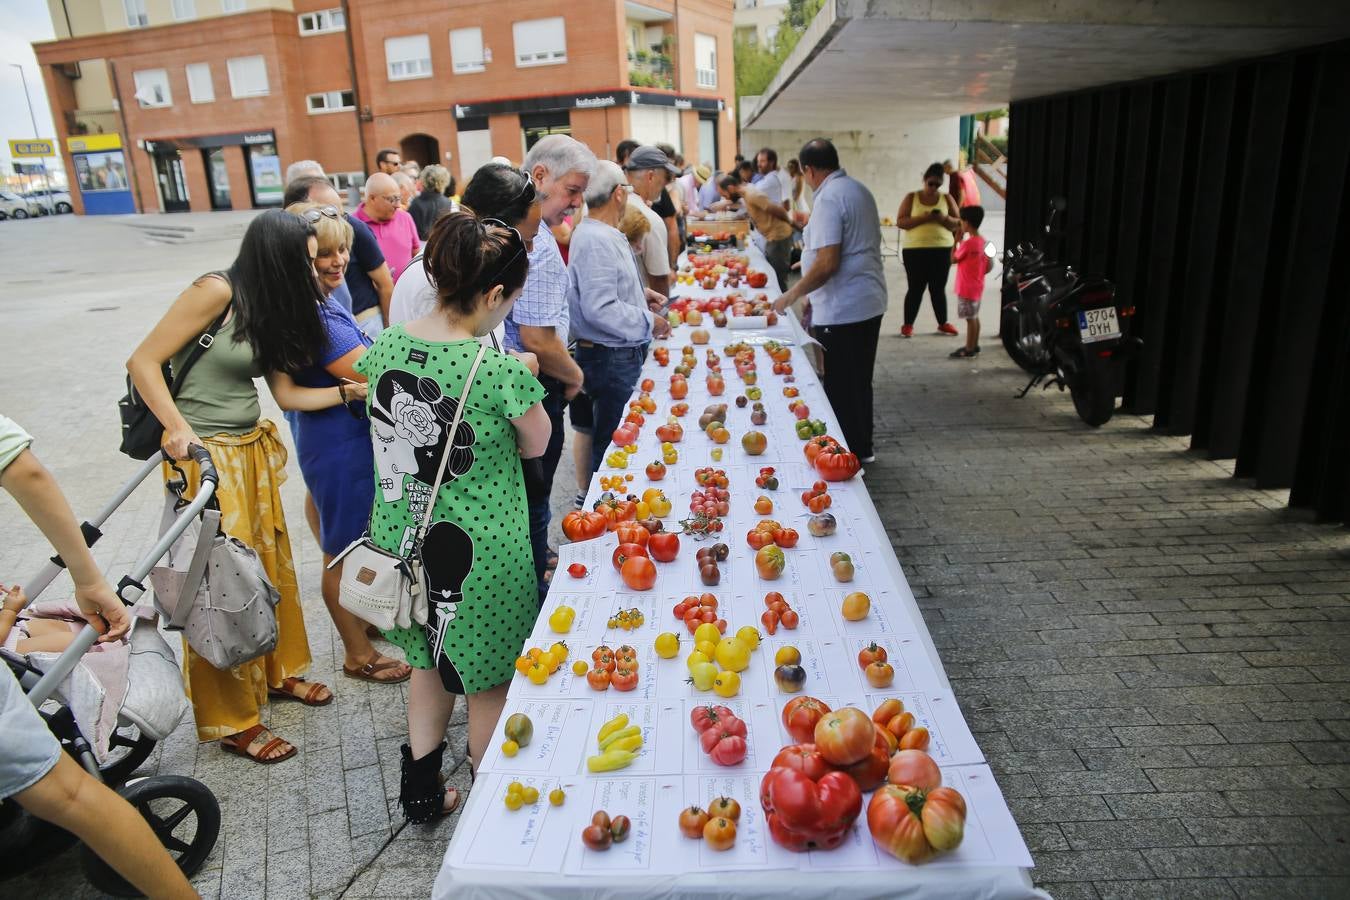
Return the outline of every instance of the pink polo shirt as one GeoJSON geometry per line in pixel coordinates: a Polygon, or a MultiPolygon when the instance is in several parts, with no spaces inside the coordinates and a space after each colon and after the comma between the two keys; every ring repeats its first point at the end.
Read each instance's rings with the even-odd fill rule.
{"type": "Polygon", "coordinates": [[[395,282],[419,249],[419,241],[415,222],[409,213],[401,209],[397,210],[393,219],[386,222],[378,222],[370,219],[363,204],[352,214],[370,227],[384,255],[395,282]]]}

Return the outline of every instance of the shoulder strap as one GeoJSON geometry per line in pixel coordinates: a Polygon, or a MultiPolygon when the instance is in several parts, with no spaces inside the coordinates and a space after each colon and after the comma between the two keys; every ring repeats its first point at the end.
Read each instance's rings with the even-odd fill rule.
{"type": "Polygon", "coordinates": [[[207,330],[194,343],[192,349],[174,376],[170,389],[170,395],[176,397],[186,379],[188,373],[205,352],[212,346],[216,334],[222,326],[226,317],[229,313],[232,303],[232,297],[224,309],[207,330]]]}
{"type": "Polygon", "coordinates": [[[462,420],[467,400],[479,367],[487,349],[485,345],[479,343],[476,357],[469,371],[451,424],[447,433],[445,448],[440,460],[435,481],[421,522],[415,536],[414,546],[419,545],[428,528],[450,455],[453,451],[456,434],[462,420]]]}
{"type": "Polygon", "coordinates": [[[219,530],[221,514],[218,509],[207,508],[202,512],[198,537],[184,578],[179,596],[171,613],[169,627],[181,631],[185,626],[194,606],[193,601],[202,582],[214,542],[219,530]]]}

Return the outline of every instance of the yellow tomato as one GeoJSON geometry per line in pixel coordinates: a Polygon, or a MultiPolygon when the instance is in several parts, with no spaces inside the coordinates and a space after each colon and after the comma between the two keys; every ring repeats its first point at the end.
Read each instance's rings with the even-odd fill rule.
{"type": "Polygon", "coordinates": [[[699,625],[694,634],[695,643],[710,642],[714,644],[721,639],[722,633],[717,627],[715,623],[704,623],[699,625]]]}
{"type": "Polygon", "coordinates": [[[636,518],[640,520],[650,518],[651,516],[651,512],[649,504],[644,501],[639,501],[636,505],[636,518]]]}
{"type": "Polygon", "coordinates": [[[761,637],[757,629],[750,625],[746,625],[737,630],[736,637],[748,646],[751,651],[756,650],[759,645],[761,637]]]}
{"type": "Polygon", "coordinates": [[[715,660],[717,651],[717,644],[712,641],[697,641],[695,645],[696,651],[701,653],[711,661],[715,660]]]}
{"type": "Polygon", "coordinates": [[[556,788],[551,790],[548,796],[550,804],[554,806],[560,806],[564,804],[566,794],[562,788],[556,788]]]}
{"type": "Polygon", "coordinates": [[[549,649],[552,654],[561,661],[566,660],[569,655],[569,649],[565,643],[560,641],[553,644],[549,649]]]}
{"type": "Polygon", "coordinates": [[[527,671],[526,676],[533,684],[542,685],[546,683],[550,673],[546,666],[536,663],[527,671]]]}
{"type": "Polygon", "coordinates": [[[692,671],[696,665],[707,663],[711,661],[707,655],[698,650],[696,650],[690,653],[686,661],[688,668],[692,671]]]}
{"type": "Polygon", "coordinates": [[[513,740],[506,740],[501,746],[501,753],[508,758],[516,756],[520,747],[517,742],[513,740]]]}
{"type": "Polygon", "coordinates": [[[722,639],[715,648],[715,660],[723,669],[733,672],[739,672],[744,670],[748,667],[750,659],[750,648],[737,637],[722,639]]]}
{"type": "Polygon", "coordinates": [[[516,658],[515,665],[515,670],[524,675],[533,664],[532,660],[528,657],[523,656],[516,658]]]}
{"type": "Polygon", "coordinates": [[[589,669],[589,665],[583,660],[576,660],[572,665],[572,671],[575,676],[585,676],[589,669]]]}
{"type": "Polygon", "coordinates": [[[787,665],[799,665],[801,661],[801,653],[795,646],[787,645],[782,647],[776,652],[774,660],[776,666],[787,665]]]}
{"type": "Polygon", "coordinates": [[[654,498],[664,495],[661,489],[656,487],[645,489],[641,497],[642,501],[650,505],[653,499],[654,498]]]}
{"type": "Polygon", "coordinates": [[[663,659],[670,659],[677,655],[680,645],[679,636],[673,633],[668,632],[660,634],[655,640],[654,648],[658,656],[663,659]]]}
{"type": "Polygon", "coordinates": [[[568,633],[574,621],[575,613],[571,607],[565,606],[559,606],[551,613],[548,621],[551,629],[556,633],[568,633]]]}
{"type": "Polygon", "coordinates": [[[739,692],[741,678],[736,672],[722,671],[717,674],[712,686],[713,691],[720,697],[727,698],[736,696],[739,692]]]}

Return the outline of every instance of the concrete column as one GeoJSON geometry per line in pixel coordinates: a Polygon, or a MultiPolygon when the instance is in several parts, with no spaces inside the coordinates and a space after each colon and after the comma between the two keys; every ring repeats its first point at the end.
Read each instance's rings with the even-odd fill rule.
{"type": "Polygon", "coordinates": [[[515,164],[520,164],[523,156],[523,138],[518,114],[494,114],[489,117],[489,125],[493,154],[507,158],[515,164]]]}
{"type": "Polygon", "coordinates": [[[211,198],[209,182],[201,152],[195,148],[180,152],[184,181],[188,191],[191,212],[205,212],[211,210],[211,198]]]}
{"type": "Polygon", "coordinates": [[[246,148],[241,146],[224,147],[224,153],[231,195],[231,207],[235,210],[246,210],[254,208],[247,167],[246,148]]]}

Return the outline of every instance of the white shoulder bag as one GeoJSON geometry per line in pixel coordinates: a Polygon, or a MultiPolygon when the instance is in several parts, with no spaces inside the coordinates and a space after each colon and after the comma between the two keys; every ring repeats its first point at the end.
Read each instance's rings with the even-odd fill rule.
{"type": "Polygon", "coordinates": [[[427,506],[415,532],[408,558],[376,546],[366,534],[349,545],[328,564],[327,569],[341,564],[343,568],[339,589],[339,603],[346,610],[382,630],[410,627],[412,623],[425,624],[428,616],[428,602],[419,561],[421,544],[427,532],[457,432],[462,420],[469,394],[486,349],[480,344],[477,355],[468,373],[447,437],[427,506]]]}

